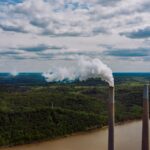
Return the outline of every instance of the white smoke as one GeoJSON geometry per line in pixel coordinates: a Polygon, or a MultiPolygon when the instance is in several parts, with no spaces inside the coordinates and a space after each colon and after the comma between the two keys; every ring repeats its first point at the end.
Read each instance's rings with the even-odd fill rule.
{"type": "Polygon", "coordinates": [[[15,70],[14,70],[10,72],[11,75],[15,77],[16,76],[20,73],[15,70]]]}
{"type": "Polygon", "coordinates": [[[67,80],[72,81],[77,79],[81,81],[88,80],[86,79],[93,78],[99,78],[99,77],[104,81],[108,82],[110,86],[114,86],[114,79],[112,74],[112,70],[105,64],[99,59],[97,58],[93,58],[95,59],[82,57],[77,60],[77,66],[72,66],[71,68],[67,67],[58,67],[52,68],[49,72],[45,73],[43,73],[43,75],[45,78],[47,82],[62,81],[67,80]]]}

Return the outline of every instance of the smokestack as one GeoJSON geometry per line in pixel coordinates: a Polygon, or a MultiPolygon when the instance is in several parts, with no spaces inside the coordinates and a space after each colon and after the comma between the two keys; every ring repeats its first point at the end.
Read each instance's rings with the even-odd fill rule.
{"type": "Polygon", "coordinates": [[[144,87],[143,96],[143,119],[142,134],[142,150],[149,150],[149,86],[147,83],[144,87]]]}
{"type": "Polygon", "coordinates": [[[108,118],[109,116],[108,120],[109,119],[108,123],[109,127],[108,136],[108,150],[114,150],[114,131],[115,117],[115,109],[114,102],[115,104],[114,95],[115,95],[114,92],[114,87],[109,87],[109,98],[108,103],[109,109],[108,107],[109,111],[109,112],[108,116],[109,114],[108,118]]]}

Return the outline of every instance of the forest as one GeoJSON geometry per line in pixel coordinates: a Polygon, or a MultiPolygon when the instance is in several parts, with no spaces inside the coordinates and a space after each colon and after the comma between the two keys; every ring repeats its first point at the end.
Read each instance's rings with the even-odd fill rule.
{"type": "MultiPolygon", "coordinates": [[[[101,128],[107,126],[108,118],[108,109],[107,105],[108,99],[108,85],[98,79],[91,79],[84,82],[77,81],[73,83],[69,83],[27,84],[11,84],[9,83],[5,84],[1,84],[0,89],[0,146],[9,146],[33,142],[38,141],[47,140],[70,135],[71,134],[77,132],[91,130],[89,129],[101,128]]],[[[133,76],[123,75],[115,76],[115,103],[116,111],[115,117],[116,123],[123,122],[136,119],[141,119],[142,115],[142,101],[143,87],[144,83],[150,79],[150,76],[139,76],[141,77],[133,76]]]]}

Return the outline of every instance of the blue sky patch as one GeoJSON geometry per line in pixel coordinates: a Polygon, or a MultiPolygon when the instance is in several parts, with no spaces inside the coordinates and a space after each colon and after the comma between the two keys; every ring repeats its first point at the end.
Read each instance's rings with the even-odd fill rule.
{"type": "Polygon", "coordinates": [[[0,0],[0,4],[8,4],[19,3],[23,1],[24,0],[0,0]]]}
{"type": "Polygon", "coordinates": [[[137,31],[130,32],[124,33],[119,34],[121,35],[125,35],[126,37],[133,38],[140,38],[138,39],[143,38],[149,38],[150,36],[150,27],[145,27],[147,28],[137,30],[137,31]]]}

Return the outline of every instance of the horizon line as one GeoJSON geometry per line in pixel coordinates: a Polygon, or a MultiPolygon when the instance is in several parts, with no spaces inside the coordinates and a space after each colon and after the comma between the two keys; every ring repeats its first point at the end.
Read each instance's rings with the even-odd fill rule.
{"type": "MultiPolygon", "coordinates": [[[[136,72],[132,72],[128,71],[130,72],[122,71],[124,72],[119,71],[117,72],[111,72],[114,73],[150,73],[150,71],[148,72],[140,72],[134,71],[136,72]]],[[[29,72],[31,71],[27,72],[19,72],[19,71],[16,73],[45,73],[43,72],[38,71],[40,72],[38,72],[34,71],[36,72],[29,72]]],[[[13,73],[11,71],[9,72],[0,72],[0,74],[3,73],[8,73],[6,74],[13,73]]]]}

